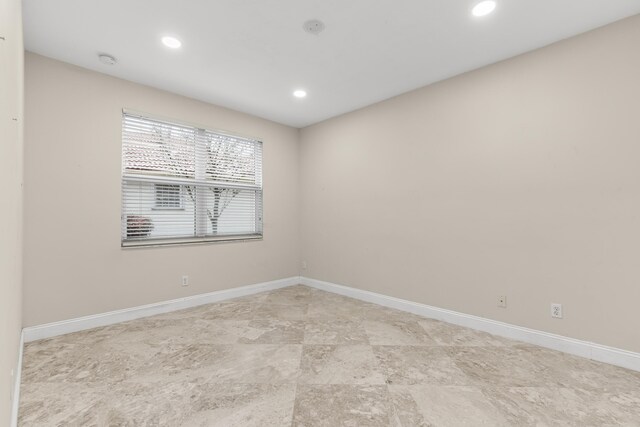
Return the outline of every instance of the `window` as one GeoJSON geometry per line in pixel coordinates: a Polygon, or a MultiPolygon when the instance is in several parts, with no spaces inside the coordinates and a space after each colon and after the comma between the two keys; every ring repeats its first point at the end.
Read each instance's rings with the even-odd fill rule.
{"type": "Polygon", "coordinates": [[[178,123],[155,119],[124,111],[122,122],[122,215],[121,238],[122,246],[139,246],[225,240],[262,238],[262,145],[260,141],[178,123]]]}
{"type": "Polygon", "coordinates": [[[181,189],[180,185],[164,184],[155,184],[155,209],[178,209],[182,208],[181,189]]]}

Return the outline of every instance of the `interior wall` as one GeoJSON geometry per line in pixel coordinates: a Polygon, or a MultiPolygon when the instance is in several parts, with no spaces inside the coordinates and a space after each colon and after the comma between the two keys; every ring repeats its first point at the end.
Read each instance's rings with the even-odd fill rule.
{"type": "Polygon", "coordinates": [[[298,275],[298,130],[244,114],[111,77],[27,52],[26,61],[25,202],[24,324],[28,326],[40,324],[298,275]],[[264,239],[260,241],[127,249],[120,248],[121,170],[121,113],[124,108],[259,138],[263,141],[264,239]],[[190,287],[181,287],[181,275],[189,275],[190,287]]]}
{"type": "Polygon", "coordinates": [[[18,360],[20,337],[22,325],[21,313],[22,301],[22,224],[23,174],[22,170],[23,154],[23,51],[21,5],[21,0],[0,0],[0,69],[0,193],[3,199],[0,211],[0,425],[9,425],[10,419],[14,378],[11,374],[12,369],[15,377],[18,360]]]}
{"type": "Polygon", "coordinates": [[[435,84],[301,130],[300,152],[302,258],[308,265],[305,276],[634,351],[640,351],[640,261],[640,15],[533,52],[435,84]],[[550,315],[550,303],[563,303],[564,319],[553,319],[550,315]],[[508,308],[498,308],[497,298],[506,294],[508,308]]]}

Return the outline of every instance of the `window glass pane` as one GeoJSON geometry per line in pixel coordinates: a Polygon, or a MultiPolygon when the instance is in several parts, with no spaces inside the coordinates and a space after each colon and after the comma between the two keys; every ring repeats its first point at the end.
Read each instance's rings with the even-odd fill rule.
{"type": "Polygon", "coordinates": [[[126,118],[123,124],[123,169],[127,173],[174,177],[194,178],[195,169],[194,155],[195,149],[195,130],[181,126],[136,118],[126,118]]]}
{"type": "Polygon", "coordinates": [[[257,174],[261,172],[256,166],[256,159],[261,158],[260,145],[250,140],[206,132],[205,137],[205,142],[207,149],[206,177],[208,180],[249,184],[260,184],[257,174]]]}
{"type": "Polygon", "coordinates": [[[232,235],[242,233],[258,233],[259,231],[256,226],[256,216],[260,214],[257,204],[256,190],[244,190],[217,188],[213,187],[206,189],[198,201],[204,203],[207,213],[207,219],[206,234],[211,235],[232,235]]]}
{"type": "Polygon", "coordinates": [[[156,186],[151,183],[124,183],[123,210],[123,216],[126,220],[125,239],[146,239],[179,237],[183,238],[195,236],[194,224],[195,206],[195,199],[188,195],[193,194],[193,187],[187,186],[177,187],[185,194],[180,209],[156,209],[156,186]]]}
{"type": "Polygon", "coordinates": [[[161,184],[155,184],[155,191],[156,199],[155,208],[165,208],[169,209],[173,208],[177,209],[181,208],[182,204],[182,197],[181,188],[179,185],[161,184]]]}

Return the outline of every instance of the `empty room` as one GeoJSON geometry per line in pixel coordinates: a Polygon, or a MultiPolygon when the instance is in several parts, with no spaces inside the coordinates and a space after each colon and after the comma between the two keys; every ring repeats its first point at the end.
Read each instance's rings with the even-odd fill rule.
{"type": "Polygon", "coordinates": [[[640,426],[640,0],[323,0],[0,0],[0,307],[0,426],[294,426],[298,427],[531,426],[640,426]]]}

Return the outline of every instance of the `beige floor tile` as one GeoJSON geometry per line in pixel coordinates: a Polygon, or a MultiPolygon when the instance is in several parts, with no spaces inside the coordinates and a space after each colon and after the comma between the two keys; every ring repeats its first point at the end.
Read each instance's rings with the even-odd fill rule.
{"type": "Polygon", "coordinates": [[[255,308],[253,315],[253,319],[263,319],[286,320],[303,320],[307,317],[308,305],[306,304],[298,304],[294,305],[290,304],[280,304],[264,303],[255,308]]]}
{"type": "Polygon", "coordinates": [[[290,427],[295,397],[295,385],[289,384],[227,384],[219,385],[209,384],[194,390],[188,406],[189,409],[181,421],[180,425],[185,426],[230,427],[254,427],[275,426],[290,427]]]}
{"type": "Polygon", "coordinates": [[[439,345],[446,346],[498,346],[523,344],[516,341],[510,340],[483,332],[435,320],[427,319],[418,322],[435,342],[439,345]]]}
{"type": "Polygon", "coordinates": [[[93,382],[112,383],[122,381],[131,377],[137,369],[145,363],[150,356],[146,345],[139,343],[132,344],[127,352],[123,352],[106,344],[86,346],[80,343],[76,344],[65,344],[59,345],[53,340],[48,347],[28,344],[25,349],[23,363],[22,380],[24,384],[42,382],[93,382]]]}
{"type": "Polygon", "coordinates": [[[385,427],[389,425],[390,408],[387,387],[371,385],[362,386],[356,385],[298,385],[292,427],[335,427],[339,426],[370,427],[385,427]]]}
{"type": "Polygon", "coordinates": [[[308,288],[311,290],[313,298],[313,303],[317,303],[331,305],[359,305],[361,306],[367,304],[363,302],[358,300],[334,293],[327,292],[318,290],[313,288],[308,288]]]}
{"type": "Polygon", "coordinates": [[[384,384],[385,380],[379,368],[378,363],[370,346],[362,345],[304,345],[300,371],[299,382],[309,384],[384,384]]]}
{"type": "Polygon", "coordinates": [[[305,321],[304,344],[369,344],[369,340],[361,322],[357,320],[317,320],[314,319],[305,321]]]}
{"type": "Polygon", "coordinates": [[[207,344],[232,344],[237,343],[250,320],[233,320],[192,318],[170,319],[152,317],[145,319],[141,319],[128,323],[126,327],[114,334],[108,342],[102,343],[114,347],[119,347],[123,352],[132,343],[143,343],[152,348],[162,347],[171,344],[190,344],[194,343],[207,344]]]}
{"type": "Polygon", "coordinates": [[[524,348],[499,346],[501,347],[448,347],[448,351],[457,366],[479,386],[487,386],[497,385],[505,387],[519,387],[552,385],[561,386],[561,380],[558,376],[555,361],[538,356],[545,356],[536,352],[532,352],[524,348]]]}
{"type": "Polygon", "coordinates": [[[305,305],[312,302],[317,291],[303,286],[295,286],[293,287],[283,288],[268,293],[263,302],[272,304],[283,305],[305,305]]]}
{"type": "Polygon", "coordinates": [[[239,341],[240,343],[249,344],[300,344],[303,342],[305,330],[305,322],[293,320],[261,319],[256,319],[249,322],[242,332],[239,341]]]}
{"type": "Polygon", "coordinates": [[[295,393],[295,384],[214,384],[197,381],[178,381],[163,383],[120,383],[109,387],[92,384],[35,384],[28,387],[29,400],[23,400],[20,421],[21,425],[38,426],[62,425],[67,426],[87,426],[91,425],[106,426],[135,425],[172,426],[287,426],[291,423],[295,393]],[[46,416],[37,417],[44,404],[50,409],[46,416]]]}
{"type": "Polygon", "coordinates": [[[239,344],[233,345],[214,345],[194,344],[196,345],[170,347],[157,354],[144,365],[138,369],[134,379],[140,382],[155,382],[167,380],[173,381],[186,378],[191,379],[201,379],[214,383],[292,383],[296,382],[302,349],[300,345],[239,344]]]}
{"type": "Polygon", "coordinates": [[[511,425],[526,426],[537,426],[541,425],[556,426],[582,426],[586,427],[607,426],[640,426],[640,390],[620,392],[614,394],[570,388],[546,387],[509,387],[507,388],[491,388],[482,390],[488,399],[504,413],[511,425]]]}
{"type": "Polygon", "coordinates": [[[390,321],[363,321],[363,326],[369,339],[370,344],[375,345],[435,345],[435,342],[416,321],[404,321],[392,320],[390,321]]]}
{"type": "Polygon", "coordinates": [[[251,320],[255,318],[256,311],[263,303],[247,302],[222,302],[199,307],[195,311],[196,317],[207,320],[251,320]]]}
{"type": "Polygon", "coordinates": [[[364,312],[361,305],[353,302],[352,300],[345,298],[341,301],[334,302],[320,301],[315,300],[308,305],[308,319],[333,320],[345,320],[364,319],[364,312]]]}
{"type": "Polygon", "coordinates": [[[600,393],[605,392],[614,392],[620,390],[636,390],[640,391],[640,372],[635,372],[622,368],[551,350],[533,347],[529,350],[535,354],[543,354],[542,359],[553,365],[560,386],[564,387],[577,388],[589,390],[594,390],[600,393]]]}
{"type": "Polygon", "coordinates": [[[393,405],[392,416],[392,425],[405,427],[424,426],[453,427],[472,426],[512,426],[505,417],[478,388],[462,386],[439,386],[419,385],[417,386],[389,386],[390,398],[393,405]]]}
{"type": "Polygon", "coordinates": [[[408,346],[374,346],[373,351],[379,363],[380,368],[384,374],[386,383],[390,385],[436,384],[441,385],[469,385],[474,382],[460,369],[456,365],[445,349],[438,347],[408,346]]]}
{"type": "Polygon", "coordinates": [[[20,426],[38,427],[98,425],[97,420],[100,416],[100,409],[103,405],[103,399],[107,394],[108,386],[103,384],[87,383],[67,383],[63,382],[55,383],[23,382],[21,389],[19,416],[18,422],[20,426]]]}

